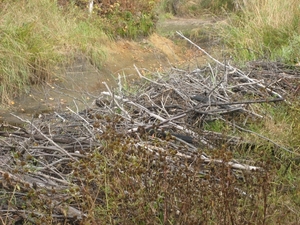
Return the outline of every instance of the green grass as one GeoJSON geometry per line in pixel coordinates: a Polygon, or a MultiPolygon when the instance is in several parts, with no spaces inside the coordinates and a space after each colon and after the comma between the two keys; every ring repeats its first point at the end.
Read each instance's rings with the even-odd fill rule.
{"type": "Polygon", "coordinates": [[[289,63],[295,63],[299,62],[299,51],[297,50],[300,46],[299,38],[300,34],[299,24],[300,20],[300,13],[299,2],[294,0],[281,1],[279,0],[255,0],[253,1],[249,1],[243,6],[238,14],[233,15],[227,30],[225,30],[224,39],[236,61],[244,62],[248,60],[268,59],[271,60],[283,60],[289,63]]]}
{"type": "Polygon", "coordinates": [[[110,15],[108,15],[107,25],[106,28],[106,32],[111,34],[114,38],[119,36],[123,38],[136,39],[138,38],[147,36],[154,31],[155,24],[153,16],[151,13],[142,13],[138,16],[133,13],[129,11],[120,11],[117,6],[110,15]]]}
{"type": "Polygon", "coordinates": [[[88,15],[86,7],[87,1],[65,1],[66,5],[58,6],[57,1],[39,0],[21,1],[13,2],[5,0],[1,4],[0,12],[1,16],[0,25],[0,98],[2,103],[11,103],[19,94],[29,92],[31,85],[47,80],[55,78],[54,67],[61,67],[71,62],[73,58],[79,55],[86,57],[90,62],[99,68],[105,59],[105,45],[113,38],[121,37],[133,39],[148,35],[153,32],[155,25],[156,18],[152,9],[156,7],[157,1],[150,1],[140,0],[129,3],[126,1],[121,0],[112,5],[107,3],[100,7],[99,3],[95,4],[93,15],[88,15]]]}
{"type": "Polygon", "coordinates": [[[201,0],[200,2],[200,6],[205,9],[207,9],[211,12],[218,13],[226,11],[232,11],[236,10],[236,6],[242,1],[238,0],[234,1],[235,0],[201,0]]]}
{"type": "Polygon", "coordinates": [[[182,17],[203,17],[203,15],[208,14],[214,14],[218,15],[222,14],[226,11],[235,11],[236,9],[236,5],[235,3],[241,1],[239,0],[196,0],[192,1],[180,0],[162,0],[159,6],[159,11],[167,14],[171,14],[175,16],[182,17]]]}
{"type": "Polygon", "coordinates": [[[0,94],[2,103],[8,103],[20,93],[28,91],[31,85],[56,76],[52,71],[55,66],[64,64],[70,62],[76,54],[85,54],[94,63],[99,67],[104,58],[104,53],[102,49],[103,44],[107,39],[102,30],[100,22],[88,18],[86,14],[72,6],[68,9],[64,10],[60,9],[54,1],[40,0],[32,0],[30,1],[21,1],[17,2],[5,1],[1,2],[0,41],[0,50],[1,54],[0,59],[0,94]]]}

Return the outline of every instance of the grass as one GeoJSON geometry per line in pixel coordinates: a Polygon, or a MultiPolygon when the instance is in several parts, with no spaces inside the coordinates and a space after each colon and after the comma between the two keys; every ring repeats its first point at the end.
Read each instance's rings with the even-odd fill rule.
{"type": "Polygon", "coordinates": [[[1,79],[0,94],[2,103],[8,103],[20,93],[29,91],[31,85],[56,76],[53,71],[54,66],[69,63],[76,54],[85,54],[94,63],[100,67],[105,55],[102,49],[102,44],[108,41],[102,30],[99,22],[90,19],[79,10],[74,7],[66,11],[60,9],[54,1],[40,0],[33,0],[29,1],[20,1],[16,2],[2,1],[0,11],[1,15],[0,26],[1,33],[0,46],[0,73],[1,79]]]}
{"type": "Polygon", "coordinates": [[[234,11],[236,6],[236,3],[240,1],[230,0],[196,0],[192,1],[178,0],[162,0],[159,6],[160,7],[159,11],[164,13],[171,14],[178,17],[203,17],[203,14],[216,14],[220,15],[220,13],[222,14],[226,11],[234,11]]]}
{"type": "MultiPolygon", "coordinates": [[[[261,224],[295,224],[299,223],[299,219],[298,212],[300,208],[299,187],[300,183],[299,174],[300,163],[299,156],[299,111],[299,100],[293,98],[292,103],[260,104],[255,107],[256,112],[264,116],[264,120],[252,120],[250,117],[243,128],[250,130],[274,141],[278,146],[275,145],[253,133],[242,132],[237,129],[228,129],[225,124],[219,121],[214,121],[210,124],[206,124],[206,128],[213,131],[229,133],[233,135],[243,136],[247,140],[251,140],[257,144],[249,148],[241,149],[237,149],[232,152],[234,158],[243,159],[249,162],[255,162],[265,168],[267,172],[266,177],[262,178],[257,177],[245,178],[250,185],[247,185],[248,191],[254,188],[258,188],[256,203],[252,205],[248,200],[240,199],[238,206],[234,205],[230,205],[238,215],[242,211],[246,218],[251,211],[253,218],[247,218],[248,223],[261,224]],[[290,151],[295,152],[293,155],[280,147],[280,146],[284,147],[290,151]]],[[[242,221],[235,221],[239,225],[242,221]]],[[[234,119],[240,122],[238,117],[234,119]]],[[[221,153],[215,153],[220,157],[225,157],[217,154],[221,153]]]]}
{"type": "MultiPolygon", "coordinates": [[[[228,52],[232,55],[235,61],[242,64],[251,60],[279,60],[291,64],[295,64],[299,63],[299,57],[300,37],[300,31],[299,27],[300,19],[300,13],[299,2],[296,0],[288,0],[283,2],[279,0],[260,0],[246,1],[240,0],[236,1],[228,0],[224,1],[216,0],[211,1],[203,0],[193,1],[193,5],[189,1],[163,0],[161,6],[167,14],[170,13],[182,17],[201,17],[206,14],[221,16],[228,15],[228,26],[217,27],[212,31],[217,30],[219,35],[226,44],[228,52]]],[[[197,33],[193,35],[197,37],[197,33]]]]}
{"type": "Polygon", "coordinates": [[[108,16],[108,18],[107,23],[111,23],[106,27],[106,32],[111,34],[114,38],[119,36],[123,38],[137,39],[138,38],[147,36],[151,33],[153,32],[155,25],[155,20],[152,14],[150,13],[142,13],[142,14],[138,16],[133,13],[129,11],[121,11],[118,6],[115,6],[112,12],[108,16]]]}
{"type": "Polygon", "coordinates": [[[263,59],[276,60],[282,60],[289,63],[299,63],[299,51],[296,50],[299,48],[300,33],[299,24],[300,13],[299,2],[295,0],[279,1],[281,0],[255,0],[253,1],[247,1],[245,5],[243,5],[240,12],[232,17],[228,28],[225,32],[225,39],[236,61],[244,62],[248,60],[259,60],[263,59]]]}
{"type": "Polygon", "coordinates": [[[235,0],[237,1],[231,0],[201,0],[199,5],[203,8],[208,10],[211,12],[217,13],[218,14],[225,11],[234,11],[236,10],[238,5],[243,1],[239,0],[235,0]]]}
{"type": "Polygon", "coordinates": [[[19,94],[29,92],[31,85],[47,80],[55,78],[56,74],[53,70],[54,67],[70,63],[75,56],[82,55],[88,59],[95,66],[100,67],[105,59],[105,46],[111,39],[119,37],[134,39],[142,36],[146,36],[153,32],[156,20],[153,11],[158,1],[150,1],[140,0],[128,2],[121,0],[113,4],[113,5],[106,3],[100,7],[99,3],[95,4],[93,15],[88,15],[86,7],[86,1],[67,1],[61,0],[64,6],[60,6],[56,1],[40,0],[36,0],[12,2],[7,0],[1,1],[0,40],[0,50],[1,54],[0,59],[0,94],[1,102],[6,104],[12,102],[19,94]]]}
{"type": "MultiPolygon", "coordinates": [[[[122,38],[131,39],[135,40],[150,35],[155,29],[155,24],[157,20],[155,13],[155,10],[160,0],[154,0],[150,1],[146,0],[134,0],[130,1],[124,0],[117,0],[115,1],[94,1],[94,6],[92,16],[95,20],[100,20],[102,24],[102,27],[106,34],[111,36],[113,38],[122,38]]],[[[75,2],[82,10],[86,11],[87,5],[87,1],[83,0],[76,0],[75,2]]]]}
{"type": "MultiPolygon", "coordinates": [[[[81,190],[67,190],[73,194],[73,199],[65,202],[66,206],[71,203],[88,214],[82,224],[299,224],[300,199],[299,195],[300,179],[299,173],[300,165],[299,149],[300,145],[300,120],[299,116],[300,102],[295,98],[292,103],[264,104],[257,106],[256,112],[265,116],[265,120],[249,120],[245,124],[246,128],[256,132],[297,153],[291,154],[252,133],[244,133],[238,130],[230,130],[230,126],[225,122],[215,121],[205,125],[208,130],[243,135],[245,139],[252,140],[259,144],[246,149],[237,148],[230,152],[223,145],[208,154],[228,161],[233,158],[244,159],[264,168],[265,174],[244,172],[238,177],[233,176],[226,164],[212,166],[208,176],[202,177],[196,172],[190,171],[188,163],[176,172],[172,172],[166,166],[168,157],[172,157],[172,148],[165,143],[155,143],[170,152],[158,159],[144,149],[135,147],[134,140],[127,136],[116,133],[114,129],[110,129],[99,138],[103,143],[103,147],[92,151],[88,158],[75,163],[70,163],[69,168],[72,173],[71,179],[76,180],[81,190]],[[238,191],[237,187],[249,194],[245,196],[238,191]]],[[[28,5],[21,1],[12,3],[4,0],[1,4],[0,37],[0,56],[1,94],[3,102],[8,102],[22,91],[29,91],[30,85],[53,76],[52,69],[54,65],[65,63],[76,54],[84,53],[94,63],[100,66],[105,56],[101,43],[108,41],[101,28],[103,24],[88,17],[73,5],[66,11],[58,8],[56,4],[43,0],[31,0],[28,5]]],[[[227,31],[226,38],[237,60],[249,60],[266,58],[275,59],[283,59],[289,62],[298,62],[299,36],[298,24],[299,8],[296,1],[263,0],[249,2],[236,17],[227,31]]],[[[33,190],[24,196],[24,208],[35,209],[44,214],[44,218],[32,216],[31,223],[51,224],[51,212],[45,211],[43,206],[50,203],[42,201],[40,190],[33,190]]],[[[12,208],[21,200],[14,197],[19,188],[16,185],[12,193],[1,192],[1,202],[7,203],[12,208]]],[[[1,218],[3,224],[11,224],[5,218],[1,218]]],[[[110,121],[112,128],[116,121],[110,121]]],[[[236,118],[242,120],[246,118],[236,118]]]]}

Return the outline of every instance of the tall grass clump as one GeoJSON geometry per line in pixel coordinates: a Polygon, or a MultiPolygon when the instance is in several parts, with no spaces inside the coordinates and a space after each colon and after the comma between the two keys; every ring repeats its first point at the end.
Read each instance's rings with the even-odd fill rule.
{"type": "Polygon", "coordinates": [[[299,1],[295,0],[288,0],[284,1],[278,0],[253,0],[251,1],[247,1],[242,5],[240,13],[234,17],[225,33],[225,38],[228,45],[232,50],[233,55],[237,60],[241,61],[262,59],[281,60],[290,63],[295,63],[299,61],[300,33],[300,12],[299,1]]]}
{"type": "Polygon", "coordinates": [[[88,18],[87,13],[77,9],[75,5],[71,5],[67,8],[63,9],[59,7],[55,1],[40,0],[20,1],[7,1],[5,0],[1,2],[0,13],[1,14],[0,27],[0,95],[2,103],[7,103],[24,91],[28,91],[31,85],[50,78],[55,75],[53,71],[54,65],[65,63],[79,52],[84,54],[95,62],[100,62],[103,57],[103,53],[100,43],[103,43],[104,37],[100,24],[88,18]]]}

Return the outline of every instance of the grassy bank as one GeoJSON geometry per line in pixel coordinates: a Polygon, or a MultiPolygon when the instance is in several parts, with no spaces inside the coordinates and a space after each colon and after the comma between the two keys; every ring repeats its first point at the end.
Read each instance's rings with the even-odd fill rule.
{"type": "Polygon", "coordinates": [[[252,1],[246,1],[241,7],[240,12],[233,16],[230,22],[228,29],[226,30],[224,39],[232,53],[237,61],[242,61],[262,59],[277,60],[282,60],[289,63],[298,63],[300,54],[298,50],[300,46],[300,12],[299,1],[293,0],[282,1],[278,0],[254,0],[252,1]]]}
{"type": "Polygon", "coordinates": [[[0,53],[1,51],[0,62],[1,86],[0,90],[1,102],[8,103],[20,93],[28,91],[31,84],[56,76],[53,71],[54,66],[70,61],[75,54],[83,53],[94,62],[100,64],[104,56],[102,49],[102,45],[108,39],[99,28],[102,25],[89,19],[86,14],[74,7],[63,10],[57,5],[55,1],[39,0],[32,0],[30,1],[19,1],[15,2],[7,1],[2,1],[0,12],[1,16],[0,25],[0,53]]]}
{"type": "Polygon", "coordinates": [[[116,1],[112,4],[106,1],[101,3],[95,2],[92,15],[88,13],[87,1],[83,0],[77,0],[73,1],[67,0],[54,1],[44,0],[16,1],[16,2],[5,0],[0,3],[1,5],[0,11],[1,15],[0,26],[0,73],[1,77],[0,96],[2,103],[9,103],[17,96],[21,93],[28,92],[31,85],[50,78],[55,78],[56,75],[53,68],[70,62],[75,56],[79,54],[89,59],[90,62],[98,67],[100,67],[105,57],[104,47],[110,39],[119,38],[119,37],[133,39],[150,34],[154,30],[156,18],[153,11],[158,1],[135,0],[130,2],[122,0],[116,1]]]}

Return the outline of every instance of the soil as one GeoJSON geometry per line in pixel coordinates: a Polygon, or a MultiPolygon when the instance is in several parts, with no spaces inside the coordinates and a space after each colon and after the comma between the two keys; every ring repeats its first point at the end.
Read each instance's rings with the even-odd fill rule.
{"type": "MultiPolygon", "coordinates": [[[[152,71],[163,71],[173,66],[175,67],[188,66],[192,68],[206,63],[207,58],[201,53],[182,41],[175,41],[174,36],[175,30],[184,31],[196,29],[200,29],[201,27],[214,24],[217,21],[213,19],[196,19],[174,18],[159,23],[157,27],[158,33],[152,34],[151,36],[137,42],[125,40],[120,40],[108,43],[106,47],[106,60],[100,69],[96,68],[85,59],[79,56],[75,63],[66,68],[60,69],[59,76],[61,78],[45,85],[32,87],[30,93],[25,94],[13,102],[9,110],[2,110],[0,117],[0,122],[6,122],[12,124],[18,124],[20,121],[9,113],[11,112],[23,118],[30,118],[35,117],[42,113],[63,110],[69,107],[76,110],[80,110],[91,104],[94,99],[106,88],[102,82],[106,82],[111,88],[116,87],[116,78],[120,75],[124,78],[123,83],[138,79],[137,73],[134,68],[134,64],[139,68],[143,68],[152,71]],[[166,36],[173,36],[173,38],[167,38],[166,36]]],[[[208,43],[202,43],[209,49],[208,43]]]]}

